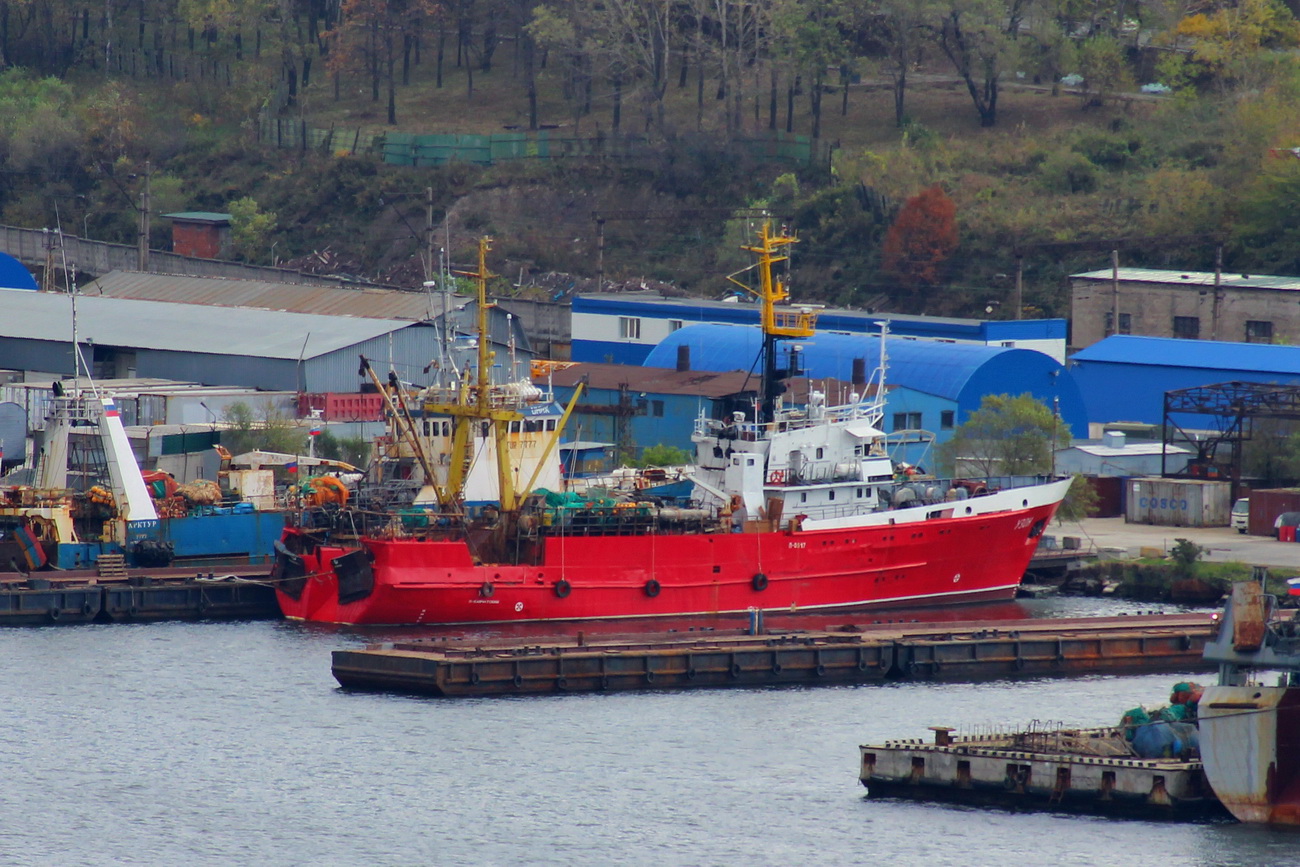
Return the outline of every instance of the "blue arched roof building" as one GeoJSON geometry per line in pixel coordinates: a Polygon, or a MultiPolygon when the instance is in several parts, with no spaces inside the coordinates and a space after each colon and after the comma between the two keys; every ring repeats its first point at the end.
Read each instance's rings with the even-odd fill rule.
{"type": "MultiPolygon", "coordinates": [[[[1050,407],[1055,398],[1061,418],[1068,424],[1074,437],[1087,437],[1087,419],[1083,399],[1068,371],[1051,357],[1034,350],[892,338],[885,343],[888,360],[887,384],[905,390],[904,395],[892,391],[885,418],[900,411],[897,398],[940,415],[908,427],[922,427],[939,433],[939,442],[946,438],[942,433],[965,421],[987,395],[1029,393],[1050,407]],[[943,423],[943,412],[955,413],[943,423]]],[[[691,368],[699,370],[753,370],[757,375],[762,336],[758,327],[700,324],[678,329],[657,345],[644,362],[648,367],[675,367],[680,346],[689,346],[691,368]]],[[[876,366],[881,353],[878,336],[819,332],[812,338],[782,342],[783,347],[802,346],[801,367],[812,378],[830,377],[850,381],[854,359],[864,359],[868,373],[876,366]]]]}

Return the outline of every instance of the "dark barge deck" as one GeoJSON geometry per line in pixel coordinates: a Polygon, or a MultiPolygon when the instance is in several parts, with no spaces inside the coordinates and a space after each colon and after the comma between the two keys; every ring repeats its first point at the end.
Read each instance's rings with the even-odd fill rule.
{"type": "Polygon", "coordinates": [[[477,696],[741,686],[857,684],[904,680],[974,680],[1029,676],[1069,676],[1094,673],[1203,670],[1201,651],[1216,627],[1207,613],[1029,621],[854,626],[842,631],[795,631],[754,635],[741,630],[691,631],[649,635],[613,635],[491,640],[443,638],[390,643],[333,652],[333,674],[343,687],[444,696],[477,696]]]}
{"type": "Polygon", "coordinates": [[[273,588],[266,582],[271,566],[247,564],[220,570],[187,568],[131,569],[130,574],[104,575],[92,570],[31,573],[0,573],[0,627],[206,619],[269,619],[281,617],[273,588]]]}

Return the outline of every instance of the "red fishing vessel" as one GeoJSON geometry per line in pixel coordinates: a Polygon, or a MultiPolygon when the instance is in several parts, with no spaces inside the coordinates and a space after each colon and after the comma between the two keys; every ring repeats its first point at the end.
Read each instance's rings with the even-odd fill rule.
{"type": "MultiPolygon", "coordinates": [[[[763,387],[752,412],[696,424],[696,500],[687,508],[632,496],[592,498],[532,487],[552,474],[551,452],[578,394],[563,413],[518,385],[494,385],[488,377],[494,361],[485,339],[478,339],[476,370],[416,396],[407,395],[393,377],[384,391],[395,430],[388,453],[411,464],[422,490],[417,507],[379,516],[356,512],[309,512],[281,540],[275,574],[282,611],[290,619],[341,624],[437,624],[692,616],[759,610],[789,612],[1009,600],[1070,482],[1066,480],[993,490],[984,484],[901,477],[884,449],[885,434],[877,426],[883,410],[883,357],[874,399],[855,394],[842,406],[830,406],[815,392],[804,409],[782,407],[780,379],[798,368],[793,356],[781,367],[780,342],[812,336],[816,311],[779,305],[789,294],[772,272],[792,238],[763,229],[756,247],[759,301],[765,338],[763,387]],[[489,504],[467,500],[465,483],[482,463],[496,464],[496,498],[489,504]]],[[[486,335],[486,243],[482,244],[478,271],[480,335],[486,335]]]]}

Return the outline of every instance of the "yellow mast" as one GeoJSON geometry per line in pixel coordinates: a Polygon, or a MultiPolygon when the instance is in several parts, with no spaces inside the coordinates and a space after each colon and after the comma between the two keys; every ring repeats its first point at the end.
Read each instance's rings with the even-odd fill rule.
{"type": "Polygon", "coordinates": [[[465,476],[473,441],[473,424],[487,421],[492,428],[497,454],[497,471],[502,511],[512,511],[518,508],[519,500],[511,473],[509,446],[509,423],[523,420],[523,415],[513,410],[493,406],[492,397],[491,368],[496,354],[489,349],[489,309],[497,305],[488,303],[486,291],[487,281],[492,275],[486,267],[486,254],[491,248],[491,238],[480,238],[478,249],[478,267],[475,272],[455,272],[476,279],[478,314],[477,374],[472,396],[466,378],[462,377],[459,398],[455,403],[428,403],[424,410],[452,416],[455,420],[448,473],[447,489],[457,502],[462,501],[465,476]]]}
{"type": "Polygon", "coordinates": [[[773,275],[773,265],[790,259],[788,255],[777,255],[780,250],[795,243],[796,239],[783,230],[780,235],[772,235],[770,223],[764,222],[759,233],[760,243],[756,246],[741,246],[758,257],[756,265],[759,273],[759,290],[754,290],[731,275],[728,279],[756,298],[761,306],[761,320],[763,339],[762,401],[758,413],[757,422],[766,423],[775,421],[777,397],[781,390],[778,379],[791,374],[791,371],[779,372],[777,368],[776,345],[778,340],[808,338],[815,334],[816,309],[806,306],[795,309],[787,308],[778,309],[777,304],[788,299],[789,294],[785,285],[773,275]]]}
{"type": "Polygon", "coordinates": [[[809,338],[815,333],[816,311],[808,308],[793,310],[778,310],[776,305],[789,298],[789,293],[784,283],[773,275],[773,266],[789,259],[789,255],[777,255],[779,250],[797,243],[797,239],[782,230],[781,235],[772,235],[770,223],[764,222],[759,233],[760,243],[756,246],[741,246],[743,250],[756,254],[760,285],[757,291],[736,279],[734,275],[728,276],[728,280],[756,298],[761,306],[761,323],[764,335],[785,338],[809,338]]]}

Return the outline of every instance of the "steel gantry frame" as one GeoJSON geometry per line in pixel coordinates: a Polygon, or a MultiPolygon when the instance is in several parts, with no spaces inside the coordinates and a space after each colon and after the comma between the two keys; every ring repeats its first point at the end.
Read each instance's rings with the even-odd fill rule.
{"type": "Polygon", "coordinates": [[[1257,418],[1300,420],[1300,385],[1234,381],[1169,391],[1164,395],[1162,437],[1162,477],[1193,477],[1197,475],[1195,467],[1208,465],[1212,461],[1220,446],[1226,444],[1230,449],[1228,473],[1235,495],[1242,476],[1242,445],[1253,437],[1253,421],[1257,418]],[[1181,474],[1168,473],[1168,445],[1191,445],[1196,451],[1196,458],[1181,474]],[[1217,431],[1209,434],[1188,432],[1173,416],[1178,415],[1210,415],[1217,421],[1217,431]]]}

